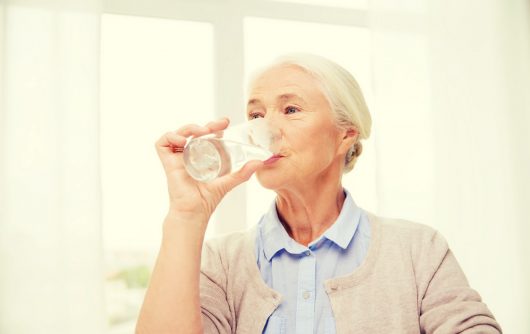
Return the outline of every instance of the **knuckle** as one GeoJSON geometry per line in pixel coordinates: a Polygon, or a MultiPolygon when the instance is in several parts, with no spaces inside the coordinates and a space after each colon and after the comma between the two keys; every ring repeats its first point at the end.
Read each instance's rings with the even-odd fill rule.
{"type": "Polygon", "coordinates": [[[172,137],[176,135],[176,133],[172,131],[169,131],[167,132],[163,135],[167,138],[168,138],[172,137]]]}
{"type": "Polygon", "coordinates": [[[196,128],[197,126],[196,124],[190,123],[188,124],[187,124],[181,127],[177,130],[177,132],[184,131],[196,128]]]}

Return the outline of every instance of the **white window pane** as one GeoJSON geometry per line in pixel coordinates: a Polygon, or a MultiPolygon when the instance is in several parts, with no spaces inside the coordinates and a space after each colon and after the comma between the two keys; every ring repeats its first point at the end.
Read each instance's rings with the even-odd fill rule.
{"type": "MultiPolygon", "coordinates": [[[[281,54],[293,52],[308,52],[326,57],[338,63],[351,72],[361,87],[370,108],[372,98],[371,83],[370,32],[367,28],[354,27],[258,18],[249,17],[244,20],[245,38],[245,67],[246,77],[257,69],[269,63],[281,54]]],[[[343,185],[351,191],[357,203],[368,210],[375,210],[376,206],[375,179],[375,155],[372,145],[373,141],[369,140],[364,143],[363,155],[357,163],[353,171],[345,175],[343,179],[343,185]]],[[[255,224],[268,207],[265,203],[270,203],[276,194],[261,187],[254,176],[247,185],[247,193],[249,197],[247,212],[247,221],[251,224],[255,224]]]]}
{"type": "Polygon", "coordinates": [[[368,0],[270,0],[273,1],[282,2],[297,3],[307,5],[313,5],[333,7],[343,8],[360,9],[366,9],[368,6],[368,0]]]}
{"type": "Polygon", "coordinates": [[[166,179],[153,144],[163,133],[192,122],[205,123],[214,117],[213,85],[213,27],[205,23],[113,15],[102,15],[101,47],[101,153],[104,243],[106,263],[108,267],[107,293],[110,323],[118,334],[120,326],[126,332],[130,332],[143,297],[143,287],[160,243],[162,222],[168,207],[166,179]]]}

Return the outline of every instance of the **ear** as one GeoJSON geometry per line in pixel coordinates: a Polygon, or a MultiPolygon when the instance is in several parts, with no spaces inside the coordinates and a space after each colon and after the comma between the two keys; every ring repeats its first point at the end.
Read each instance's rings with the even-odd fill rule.
{"type": "Polygon", "coordinates": [[[343,135],[342,141],[339,147],[339,152],[342,154],[346,154],[351,147],[358,141],[359,133],[357,129],[353,127],[351,127],[342,131],[342,135],[343,135]]]}

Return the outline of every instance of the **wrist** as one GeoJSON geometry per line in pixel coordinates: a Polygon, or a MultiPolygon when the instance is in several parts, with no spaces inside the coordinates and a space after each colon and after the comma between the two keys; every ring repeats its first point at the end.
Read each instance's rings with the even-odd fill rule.
{"type": "Polygon", "coordinates": [[[174,231],[178,231],[178,233],[193,233],[195,232],[204,235],[207,227],[209,218],[202,214],[191,212],[185,212],[178,210],[174,210],[170,209],[167,214],[164,220],[163,227],[163,234],[170,233],[174,231]]]}

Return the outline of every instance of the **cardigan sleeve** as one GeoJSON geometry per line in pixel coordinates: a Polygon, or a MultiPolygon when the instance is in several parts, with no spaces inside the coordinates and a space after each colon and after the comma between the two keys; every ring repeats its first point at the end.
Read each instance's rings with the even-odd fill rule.
{"type": "Polygon", "coordinates": [[[420,303],[420,324],[422,333],[431,334],[440,334],[459,333],[472,334],[476,333],[487,334],[493,334],[502,333],[501,328],[488,308],[482,301],[480,295],[474,290],[470,288],[467,279],[445,240],[438,232],[434,231],[421,248],[421,252],[416,268],[417,272],[424,272],[418,283],[420,289],[419,293],[420,303]]]}
{"type": "Polygon", "coordinates": [[[202,254],[200,278],[200,299],[204,333],[207,334],[225,334],[232,333],[233,323],[233,319],[231,310],[227,301],[226,290],[227,283],[226,272],[223,267],[219,254],[211,244],[205,243],[202,254]]]}

